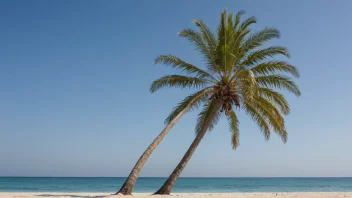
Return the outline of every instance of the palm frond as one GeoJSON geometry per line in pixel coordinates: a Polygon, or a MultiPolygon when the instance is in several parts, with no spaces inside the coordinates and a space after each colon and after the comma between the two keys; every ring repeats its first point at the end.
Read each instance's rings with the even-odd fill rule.
{"type": "Polygon", "coordinates": [[[239,133],[239,122],[235,112],[232,109],[227,116],[229,124],[229,126],[231,133],[231,141],[233,149],[236,149],[239,145],[240,144],[239,139],[240,134],[239,133]]]}
{"type": "Polygon", "coordinates": [[[232,42],[228,45],[230,46],[229,51],[231,52],[228,52],[232,55],[233,59],[231,60],[232,70],[237,66],[239,61],[243,58],[244,54],[245,54],[243,49],[241,48],[241,44],[242,44],[244,39],[249,32],[250,34],[250,30],[248,29],[241,29],[243,28],[243,24],[241,24],[241,27],[237,28],[240,22],[240,16],[243,14],[240,12],[236,15],[235,20],[235,24],[233,29],[232,42]]]}
{"type": "Polygon", "coordinates": [[[233,26],[235,30],[237,30],[239,23],[240,25],[241,20],[241,16],[245,14],[245,11],[243,10],[239,10],[241,11],[238,11],[235,17],[235,22],[234,26],[233,26]]]}
{"type": "Polygon", "coordinates": [[[270,75],[266,76],[256,76],[255,78],[258,84],[258,85],[263,86],[267,88],[271,88],[284,89],[296,95],[296,96],[300,96],[301,94],[301,93],[297,85],[289,78],[285,76],[281,75],[270,75]]]}
{"type": "Polygon", "coordinates": [[[251,68],[251,70],[254,74],[259,75],[263,75],[274,74],[278,71],[279,72],[286,72],[291,74],[295,77],[297,78],[300,76],[299,73],[298,69],[294,66],[289,64],[289,63],[282,61],[268,61],[259,64],[251,68]]]}
{"type": "Polygon", "coordinates": [[[276,106],[264,97],[258,96],[252,102],[257,108],[267,119],[268,120],[270,125],[275,129],[273,130],[279,131],[283,129],[284,129],[285,125],[284,124],[284,120],[282,116],[276,106]]]}
{"type": "Polygon", "coordinates": [[[239,64],[243,67],[249,67],[260,62],[277,55],[283,55],[287,57],[290,57],[289,53],[287,49],[287,48],[279,46],[272,46],[267,48],[254,51],[248,54],[245,59],[239,64]]]}
{"type": "Polygon", "coordinates": [[[235,42],[236,36],[235,38],[236,33],[235,29],[233,27],[233,15],[231,12],[227,17],[227,22],[225,32],[225,42],[223,48],[224,68],[226,78],[229,78],[232,73],[234,65],[235,60],[238,57],[231,52],[237,51],[235,50],[236,45],[234,44],[235,42]]]}
{"type": "Polygon", "coordinates": [[[153,93],[160,89],[160,88],[167,87],[176,87],[183,88],[187,87],[192,88],[201,88],[205,86],[209,82],[205,79],[193,77],[184,76],[180,75],[168,75],[158,79],[153,82],[150,88],[150,92],[153,93]]]}
{"type": "Polygon", "coordinates": [[[266,42],[274,38],[278,38],[280,37],[280,33],[277,29],[273,28],[270,28],[266,27],[266,28],[251,35],[243,42],[242,47],[245,53],[262,45],[266,42]]]}
{"type": "Polygon", "coordinates": [[[287,141],[287,132],[285,128],[284,118],[281,115],[275,106],[270,102],[264,98],[262,97],[257,97],[255,101],[254,100],[254,105],[256,106],[258,111],[261,111],[262,115],[265,116],[271,126],[273,127],[274,131],[275,132],[280,136],[284,143],[285,142],[287,141]]]}
{"type": "Polygon", "coordinates": [[[227,29],[231,31],[233,30],[233,13],[229,13],[227,16],[227,23],[226,26],[227,24],[227,29]]]}
{"type": "Polygon", "coordinates": [[[246,113],[250,115],[252,119],[259,127],[263,133],[266,140],[268,140],[270,137],[270,127],[266,120],[266,118],[257,110],[255,106],[249,102],[248,101],[244,101],[244,105],[242,107],[245,109],[246,113]]]}
{"type": "Polygon", "coordinates": [[[277,105],[282,113],[285,115],[287,115],[290,113],[290,109],[289,104],[283,95],[279,93],[274,91],[274,90],[267,88],[259,87],[261,88],[258,88],[259,95],[266,98],[270,101],[277,105]]]}
{"type": "Polygon", "coordinates": [[[168,123],[172,121],[180,112],[186,108],[190,108],[189,109],[188,111],[192,111],[194,109],[198,108],[201,103],[205,101],[209,98],[209,89],[206,89],[206,88],[188,96],[179,103],[173,110],[166,119],[164,123],[168,123]]]}
{"type": "Polygon", "coordinates": [[[187,74],[196,74],[196,77],[214,79],[214,78],[212,75],[205,71],[199,68],[198,67],[186,62],[179,58],[171,55],[161,55],[156,58],[154,63],[156,64],[161,63],[165,65],[169,65],[173,68],[180,69],[182,73],[183,72],[187,72],[187,74]]]}
{"type": "Polygon", "coordinates": [[[221,14],[221,15],[219,23],[217,30],[218,44],[216,50],[216,63],[220,69],[220,71],[224,72],[225,70],[225,57],[226,31],[226,10],[224,10],[221,14]]]}
{"type": "Polygon", "coordinates": [[[198,114],[197,122],[195,130],[196,133],[202,132],[201,131],[206,125],[208,125],[208,131],[211,131],[218,121],[221,115],[219,110],[220,106],[217,101],[216,99],[212,99],[212,100],[204,104],[202,111],[198,114]],[[212,120],[209,120],[213,110],[214,112],[214,108],[217,108],[218,105],[218,109],[217,112],[212,120]]]}
{"type": "Polygon", "coordinates": [[[179,34],[179,36],[185,38],[191,42],[195,47],[195,49],[199,51],[202,55],[207,64],[207,66],[208,70],[214,73],[218,72],[219,68],[217,68],[216,59],[213,52],[210,50],[209,49],[207,45],[203,39],[201,34],[191,29],[183,29],[179,34]]]}
{"type": "Polygon", "coordinates": [[[240,29],[242,30],[246,30],[251,24],[255,24],[257,21],[255,17],[253,16],[250,17],[246,19],[246,20],[241,23],[240,29]]]}
{"type": "Polygon", "coordinates": [[[217,41],[214,34],[213,33],[202,20],[193,20],[193,22],[196,26],[200,28],[201,33],[203,40],[205,40],[210,51],[214,52],[216,50],[217,42],[217,41]]]}

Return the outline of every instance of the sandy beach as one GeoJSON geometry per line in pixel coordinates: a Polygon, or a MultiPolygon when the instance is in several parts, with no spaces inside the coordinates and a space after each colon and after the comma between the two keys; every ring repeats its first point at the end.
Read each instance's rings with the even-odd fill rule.
{"type": "MultiPolygon", "coordinates": [[[[283,193],[277,192],[279,193],[176,193],[169,196],[151,196],[150,194],[142,193],[137,193],[133,194],[133,197],[143,198],[152,197],[158,197],[162,198],[171,197],[177,197],[200,198],[218,198],[216,197],[225,198],[273,198],[277,197],[286,198],[347,198],[352,198],[352,192],[297,192],[283,193]]],[[[0,198],[26,198],[24,197],[32,198],[81,198],[113,198],[124,197],[126,196],[120,195],[110,195],[106,193],[52,193],[48,192],[28,193],[1,192],[0,193],[0,198]]],[[[132,196],[127,196],[128,197],[132,196]]]]}

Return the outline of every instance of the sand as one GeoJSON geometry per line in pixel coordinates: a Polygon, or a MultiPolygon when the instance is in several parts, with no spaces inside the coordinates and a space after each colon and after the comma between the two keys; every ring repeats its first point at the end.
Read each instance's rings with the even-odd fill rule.
{"type": "MultiPolygon", "coordinates": [[[[285,193],[281,193],[276,193],[176,193],[169,196],[151,196],[150,194],[138,193],[134,194],[133,197],[142,198],[164,198],[177,197],[200,198],[218,198],[216,197],[225,198],[286,198],[347,198],[352,198],[352,192],[305,192],[285,193]]],[[[46,198],[99,198],[112,198],[131,197],[133,196],[114,195],[110,195],[106,193],[52,193],[48,192],[38,193],[20,193],[4,192],[0,192],[0,198],[46,198]]]]}

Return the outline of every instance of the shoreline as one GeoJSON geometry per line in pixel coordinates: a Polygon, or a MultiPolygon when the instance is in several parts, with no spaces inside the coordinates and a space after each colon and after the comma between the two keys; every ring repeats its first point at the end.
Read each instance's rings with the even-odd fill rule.
{"type": "MultiPolygon", "coordinates": [[[[252,192],[250,193],[173,193],[170,195],[161,195],[151,196],[151,193],[133,193],[133,197],[143,198],[158,197],[177,197],[200,198],[214,198],[218,197],[225,198],[269,198],[273,197],[290,198],[343,198],[352,198],[352,192],[252,192]]],[[[112,195],[108,193],[102,193],[70,192],[0,192],[0,198],[19,198],[17,197],[26,198],[24,197],[33,198],[77,198],[81,197],[88,198],[112,198],[125,197],[122,195],[112,195]]],[[[126,197],[132,197],[131,195],[126,197]]]]}

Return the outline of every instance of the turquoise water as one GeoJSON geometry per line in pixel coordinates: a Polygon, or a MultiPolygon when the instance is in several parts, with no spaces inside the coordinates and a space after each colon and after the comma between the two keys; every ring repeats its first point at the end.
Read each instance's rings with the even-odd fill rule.
{"type": "MultiPolygon", "coordinates": [[[[352,192],[352,178],[179,178],[172,192],[259,192],[343,192],[352,192]]],[[[66,177],[0,177],[0,191],[3,192],[107,192],[111,193],[116,191],[124,181],[125,178],[115,177],[106,178],[100,177],[73,177],[75,178],[66,177]]],[[[139,178],[136,184],[134,192],[153,192],[159,188],[166,178],[145,178],[139,178]]]]}

